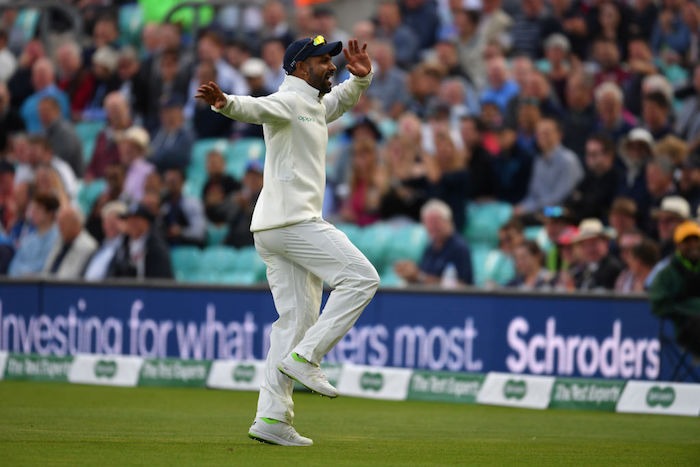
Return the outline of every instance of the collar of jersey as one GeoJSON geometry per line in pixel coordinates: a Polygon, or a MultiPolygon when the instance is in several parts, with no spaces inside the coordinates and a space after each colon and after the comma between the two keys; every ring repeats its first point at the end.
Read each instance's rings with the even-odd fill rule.
{"type": "Polygon", "coordinates": [[[285,91],[289,90],[299,92],[312,98],[317,101],[321,101],[321,97],[319,97],[319,90],[315,88],[310,85],[304,80],[295,76],[291,75],[287,75],[283,83],[278,90],[285,91]]]}

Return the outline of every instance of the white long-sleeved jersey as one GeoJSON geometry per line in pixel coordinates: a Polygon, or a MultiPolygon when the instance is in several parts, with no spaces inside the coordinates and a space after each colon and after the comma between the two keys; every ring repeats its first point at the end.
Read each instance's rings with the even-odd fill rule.
{"type": "Polygon", "coordinates": [[[357,103],[361,94],[371,84],[372,72],[364,77],[354,76],[333,88],[330,93],[319,97],[319,91],[301,79],[294,76],[287,76],[277,93],[263,97],[238,96],[227,95],[227,104],[220,110],[213,109],[233,119],[254,124],[262,124],[266,148],[263,187],[252,217],[251,232],[285,226],[321,216],[326,177],[326,151],[328,140],[327,124],[335,120],[357,103]]]}

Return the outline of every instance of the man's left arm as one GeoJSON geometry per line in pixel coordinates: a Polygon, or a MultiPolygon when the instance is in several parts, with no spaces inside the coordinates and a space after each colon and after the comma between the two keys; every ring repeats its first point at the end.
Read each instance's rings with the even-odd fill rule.
{"type": "Polygon", "coordinates": [[[347,63],[346,67],[352,76],[347,80],[334,88],[323,100],[326,111],[326,121],[329,123],[337,119],[358,102],[362,92],[368,88],[371,82],[372,77],[371,62],[369,56],[366,51],[367,45],[365,44],[360,48],[357,40],[353,40],[348,41],[348,45],[343,51],[347,63]]]}
{"type": "Polygon", "coordinates": [[[362,93],[369,87],[373,74],[371,73],[363,77],[352,75],[344,82],[334,87],[328,95],[324,97],[323,101],[326,111],[326,119],[327,123],[334,121],[341,117],[344,113],[356,105],[360,98],[362,93]]]}

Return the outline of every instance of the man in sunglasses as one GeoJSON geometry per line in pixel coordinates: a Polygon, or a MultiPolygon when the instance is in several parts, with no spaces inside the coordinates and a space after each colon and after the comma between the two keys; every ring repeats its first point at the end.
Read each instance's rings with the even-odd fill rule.
{"type": "Polygon", "coordinates": [[[263,97],[225,95],[213,81],[200,86],[196,96],[209,104],[213,110],[236,120],[262,125],[266,146],[263,187],[253,214],[251,226],[257,250],[267,266],[267,276],[279,318],[272,326],[269,351],[255,420],[249,431],[250,438],[274,444],[293,446],[307,446],[313,443],[311,439],[299,435],[293,427],[293,381],[297,381],[316,393],[332,398],[337,397],[337,391],[328,381],[319,366],[324,356],[351,328],[374,295],[379,283],[378,274],[372,265],[344,234],[322,218],[321,211],[325,186],[325,161],[328,138],[327,124],[337,119],[356,104],[371,82],[371,62],[364,45],[360,47],[357,40],[350,40],[344,50],[340,42],[327,43],[322,36],[294,41],[286,50],[283,65],[287,75],[277,93],[263,97]],[[331,79],[337,69],[331,59],[343,50],[351,78],[331,89],[331,79]],[[333,289],[319,318],[319,312],[324,281],[333,289]]]}

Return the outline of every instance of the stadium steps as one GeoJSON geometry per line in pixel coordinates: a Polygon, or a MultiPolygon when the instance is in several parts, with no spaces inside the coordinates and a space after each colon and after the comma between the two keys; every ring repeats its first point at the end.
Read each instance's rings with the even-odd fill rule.
{"type": "Polygon", "coordinates": [[[172,260],[176,279],[185,282],[236,285],[251,285],[264,282],[266,278],[266,266],[253,246],[245,247],[239,249],[222,245],[213,245],[201,250],[197,247],[191,246],[184,246],[174,247],[171,251],[172,260]]]}

